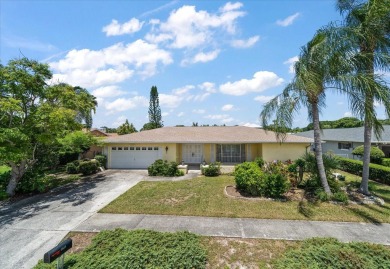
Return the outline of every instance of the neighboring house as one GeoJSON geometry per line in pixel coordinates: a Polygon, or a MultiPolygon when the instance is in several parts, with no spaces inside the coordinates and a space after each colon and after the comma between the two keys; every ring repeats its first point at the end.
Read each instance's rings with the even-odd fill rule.
{"type": "MultiPolygon", "coordinates": [[[[358,127],[356,128],[325,129],[321,131],[321,136],[323,152],[332,152],[337,155],[344,157],[353,159],[358,157],[352,154],[353,149],[359,146],[364,144],[364,127],[358,127]]],[[[384,152],[386,157],[390,157],[390,125],[384,125],[384,130],[379,140],[372,133],[372,145],[377,146],[384,152]]],[[[308,131],[295,134],[295,135],[309,138],[313,138],[314,134],[312,129],[311,131],[308,131]]]]}
{"type": "Polygon", "coordinates": [[[208,163],[217,161],[226,164],[240,163],[246,161],[252,161],[257,157],[261,157],[266,161],[280,160],[283,161],[296,159],[303,155],[313,141],[312,139],[292,135],[288,135],[283,143],[279,143],[276,138],[275,133],[270,131],[266,132],[262,129],[239,126],[232,127],[166,127],[124,135],[113,137],[107,137],[104,141],[105,144],[103,153],[107,155],[108,163],[108,168],[146,168],[157,159],[161,159],[169,161],[174,161],[178,163],[184,162],[186,164],[199,164],[204,161],[208,163]]]}
{"type": "MultiPolygon", "coordinates": [[[[90,148],[88,151],[82,154],[81,158],[93,159],[97,154],[102,154],[103,148],[100,146],[94,145],[90,147],[90,148]]],[[[102,130],[98,129],[92,129],[88,132],[93,136],[98,137],[109,137],[118,136],[118,134],[116,133],[107,133],[102,130]]]]}

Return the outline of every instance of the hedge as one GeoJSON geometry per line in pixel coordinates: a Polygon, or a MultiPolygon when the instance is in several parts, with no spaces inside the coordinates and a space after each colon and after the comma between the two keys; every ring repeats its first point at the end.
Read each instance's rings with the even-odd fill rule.
{"type": "MultiPolygon", "coordinates": [[[[375,181],[389,185],[390,185],[390,167],[382,166],[383,165],[373,164],[372,163],[368,166],[370,167],[369,171],[370,179],[375,181]]],[[[358,160],[348,159],[349,158],[338,157],[338,158],[340,165],[340,169],[347,172],[360,176],[361,176],[363,168],[363,162],[358,160]]]]}
{"type": "Polygon", "coordinates": [[[383,158],[382,161],[382,165],[385,166],[390,167],[390,158],[383,158]]]}

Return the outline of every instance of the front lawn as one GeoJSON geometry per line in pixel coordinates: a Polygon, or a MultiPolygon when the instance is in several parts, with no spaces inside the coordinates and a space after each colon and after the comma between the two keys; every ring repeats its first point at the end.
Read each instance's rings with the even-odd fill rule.
{"type": "MultiPolygon", "coordinates": [[[[233,176],[220,176],[215,178],[207,177],[202,177],[184,181],[170,182],[141,182],[129,190],[100,211],[102,213],[155,214],[224,217],[270,219],[306,220],[329,221],[390,223],[390,212],[389,199],[390,187],[382,184],[371,182],[371,186],[375,188],[375,193],[386,201],[385,206],[373,205],[359,205],[353,204],[345,205],[329,203],[311,203],[299,201],[290,201],[252,200],[236,199],[228,197],[223,193],[226,185],[235,185],[233,176]]],[[[355,181],[348,175],[347,182],[355,181]]]]}

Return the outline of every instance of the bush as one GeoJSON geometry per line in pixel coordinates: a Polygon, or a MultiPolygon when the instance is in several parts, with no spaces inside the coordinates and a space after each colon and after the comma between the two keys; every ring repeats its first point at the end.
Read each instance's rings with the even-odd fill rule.
{"type": "Polygon", "coordinates": [[[71,162],[67,164],[66,167],[66,172],[69,174],[76,174],[80,171],[78,171],[78,166],[73,162],[71,162]]]}
{"type": "Polygon", "coordinates": [[[205,176],[210,177],[214,177],[220,175],[220,163],[218,162],[214,163],[210,163],[209,166],[203,169],[204,170],[203,172],[205,176]]]}
{"type": "Polygon", "coordinates": [[[383,158],[382,161],[382,165],[388,167],[390,167],[390,158],[383,158]]]}
{"type": "Polygon", "coordinates": [[[254,162],[260,167],[258,168],[263,168],[263,167],[265,163],[265,162],[261,157],[256,157],[258,158],[255,158],[254,162]]]}
{"type": "Polygon", "coordinates": [[[277,174],[267,174],[265,178],[264,184],[264,188],[263,192],[266,197],[278,198],[282,197],[285,192],[287,192],[290,186],[289,182],[285,176],[279,173],[277,174]]]}
{"type": "MultiPolygon", "coordinates": [[[[382,160],[385,156],[384,152],[380,149],[377,147],[371,147],[370,156],[370,158],[371,162],[379,164],[381,164],[382,160]]],[[[364,153],[364,145],[362,145],[357,147],[352,151],[353,156],[354,155],[358,155],[357,156],[363,157],[364,153]]]]}
{"type": "MultiPolygon", "coordinates": [[[[11,177],[11,171],[7,170],[9,171],[5,171],[1,173],[0,174],[0,197],[3,196],[3,197],[5,196],[1,194],[2,190],[5,194],[5,191],[11,177]]],[[[2,200],[1,197],[0,200],[2,200]]]]}
{"type": "Polygon", "coordinates": [[[238,189],[247,193],[255,196],[262,195],[262,191],[264,188],[264,182],[265,176],[263,172],[262,172],[257,164],[253,162],[245,162],[240,164],[235,167],[235,180],[237,189],[238,189]]]}
{"type": "Polygon", "coordinates": [[[345,204],[348,204],[349,199],[347,194],[345,192],[341,191],[334,193],[332,197],[333,202],[334,201],[341,202],[345,204]]]}
{"type": "Polygon", "coordinates": [[[93,158],[96,160],[97,160],[100,166],[101,167],[106,168],[107,162],[107,157],[104,155],[97,155],[93,158]]]}
{"type": "Polygon", "coordinates": [[[98,162],[95,160],[91,160],[87,161],[81,161],[78,168],[79,172],[83,174],[84,175],[89,175],[93,174],[97,172],[99,167],[98,162]]]}
{"type": "MultiPolygon", "coordinates": [[[[369,167],[369,171],[370,179],[382,183],[389,185],[390,185],[390,167],[388,167],[376,164],[370,164],[369,167]]],[[[346,158],[338,157],[338,158],[340,165],[340,169],[346,172],[360,176],[361,176],[363,168],[363,162],[358,160],[354,160],[346,158]]]]}
{"type": "MultiPolygon", "coordinates": [[[[102,231],[93,238],[91,245],[81,252],[74,254],[66,255],[65,260],[64,268],[93,268],[97,269],[116,268],[197,268],[201,269],[206,268],[206,264],[207,254],[201,243],[200,237],[194,234],[185,231],[173,233],[167,233],[145,230],[141,230],[127,231],[123,229],[102,231]]],[[[38,269],[48,268],[48,265],[43,263],[42,259],[35,268],[38,269]]]]}
{"type": "Polygon", "coordinates": [[[179,176],[183,176],[184,172],[179,170],[178,168],[178,164],[175,162],[171,162],[169,163],[166,161],[159,159],[160,160],[156,160],[153,164],[148,167],[148,175],[151,176],[165,176],[170,177],[179,176]]]}
{"type": "Polygon", "coordinates": [[[274,261],[272,268],[279,269],[319,268],[348,269],[362,268],[367,269],[386,268],[390,268],[390,249],[385,246],[359,242],[346,243],[342,243],[333,238],[314,238],[310,239],[304,240],[300,247],[289,250],[282,256],[274,261]]]}

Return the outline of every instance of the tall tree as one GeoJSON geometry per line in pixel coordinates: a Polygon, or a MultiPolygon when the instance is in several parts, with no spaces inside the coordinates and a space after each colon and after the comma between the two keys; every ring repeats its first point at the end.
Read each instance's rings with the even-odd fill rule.
{"type": "Polygon", "coordinates": [[[125,123],[124,123],[117,128],[117,133],[120,135],[133,133],[138,131],[136,129],[133,124],[134,123],[129,124],[128,120],[126,119],[125,123]]]}
{"type": "Polygon", "coordinates": [[[149,115],[149,122],[152,128],[152,129],[159,128],[163,127],[163,124],[161,114],[161,109],[159,103],[159,98],[157,88],[156,86],[152,86],[150,93],[149,115]]]}
{"type": "MultiPolygon", "coordinates": [[[[389,54],[390,42],[390,0],[370,0],[366,1],[360,0],[337,0],[337,7],[341,14],[345,15],[345,26],[334,38],[337,40],[344,40],[351,43],[351,50],[359,50],[358,57],[360,57],[360,64],[357,69],[357,72],[367,74],[372,80],[376,79],[375,72],[382,71],[389,71],[390,67],[390,58],[389,54]]],[[[383,99],[383,90],[379,87],[370,88],[360,84],[360,91],[364,92],[365,101],[363,106],[357,106],[357,111],[364,120],[364,145],[363,168],[362,179],[360,187],[360,191],[365,194],[369,194],[368,185],[371,142],[373,129],[378,138],[383,130],[382,124],[377,119],[374,107],[374,101],[382,101],[377,99],[383,99]]],[[[387,114],[389,114],[390,108],[386,107],[387,114]]]]}
{"type": "Polygon", "coordinates": [[[18,183],[28,169],[33,167],[48,156],[47,152],[56,150],[58,136],[62,137],[73,130],[81,130],[82,126],[76,116],[87,109],[94,110],[93,98],[86,93],[80,95],[74,87],[66,84],[60,84],[52,86],[47,86],[46,81],[52,77],[49,66],[26,58],[10,60],[7,66],[1,66],[0,105],[0,163],[5,164],[11,167],[11,178],[7,186],[7,193],[12,196],[18,183]]]}

